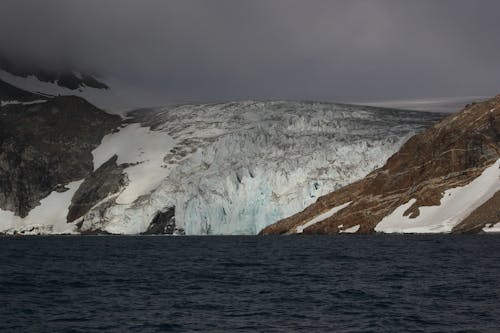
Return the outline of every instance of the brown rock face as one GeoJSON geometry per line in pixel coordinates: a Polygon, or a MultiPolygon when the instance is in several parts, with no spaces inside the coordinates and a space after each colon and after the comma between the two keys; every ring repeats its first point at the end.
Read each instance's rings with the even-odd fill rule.
{"type": "MultiPolygon", "coordinates": [[[[303,232],[311,234],[335,234],[355,225],[361,225],[357,233],[372,233],[379,222],[398,207],[412,199],[417,201],[403,214],[412,218],[419,216],[419,207],[439,205],[444,191],[468,184],[477,177],[500,157],[500,95],[487,101],[467,105],[463,111],[449,116],[424,132],[413,137],[379,169],[375,170],[363,179],[322,197],[318,201],[301,212],[280,221],[262,230],[260,234],[275,234],[294,233],[297,227],[306,223],[315,217],[335,207],[350,202],[348,206],[322,221],[305,228],[303,232]]],[[[481,230],[486,223],[500,222],[500,198],[498,194],[480,207],[455,227],[454,232],[476,232],[481,230]]]]}
{"type": "Polygon", "coordinates": [[[500,190],[491,198],[482,205],[475,210],[466,218],[460,223],[454,227],[453,232],[456,233],[473,233],[480,232],[487,225],[495,224],[500,221],[500,190]]]}

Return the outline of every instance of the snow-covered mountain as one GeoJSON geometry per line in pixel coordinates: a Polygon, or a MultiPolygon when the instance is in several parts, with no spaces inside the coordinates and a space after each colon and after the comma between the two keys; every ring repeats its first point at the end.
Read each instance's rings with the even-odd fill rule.
{"type": "MultiPolygon", "coordinates": [[[[321,196],[359,179],[383,164],[408,138],[430,126],[444,115],[340,104],[307,102],[236,102],[213,104],[193,104],[136,110],[120,117],[109,114],[87,102],[82,96],[95,103],[115,89],[111,84],[107,90],[81,84],[76,89],[60,86],[57,81],[43,81],[35,74],[18,75],[0,70],[0,146],[0,232],[43,233],[65,233],[69,232],[134,234],[143,233],[232,234],[255,234],[268,225],[302,210],[321,196]]],[[[115,101],[120,96],[113,96],[106,101],[115,101]]]]}
{"type": "Polygon", "coordinates": [[[303,233],[320,233],[335,234],[345,232],[370,233],[374,232],[407,233],[456,233],[500,231],[500,95],[486,101],[467,105],[464,110],[445,119],[407,141],[396,154],[391,157],[383,167],[371,173],[363,179],[324,196],[306,209],[264,229],[262,234],[303,233]]]}
{"type": "Polygon", "coordinates": [[[29,82],[29,78],[36,78],[39,82],[51,83],[62,88],[73,90],[81,90],[86,88],[103,89],[105,90],[110,88],[106,84],[91,74],[79,71],[54,69],[50,69],[32,64],[22,63],[17,61],[13,61],[7,57],[0,54],[0,69],[6,73],[19,77],[21,81],[29,82]]]}
{"type": "MultiPolygon", "coordinates": [[[[42,98],[60,96],[78,96],[83,98],[98,107],[112,113],[119,113],[124,109],[128,109],[128,105],[120,102],[127,93],[116,87],[121,85],[118,83],[111,88],[95,79],[94,80],[104,86],[94,85],[89,86],[84,83],[92,77],[78,72],[71,72],[67,74],[72,80],[71,88],[64,84],[61,84],[58,78],[44,80],[40,79],[36,74],[30,74],[26,73],[22,76],[17,75],[0,68],[0,82],[4,85],[9,85],[39,96],[42,98]]],[[[16,96],[3,96],[2,100],[5,102],[17,102],[16,96]]]]}
{"type": "Polygon", "coordinates": [[[14,103],[27,100],[25,96],[21,96],[19,91],[15,92],[12,88],[23,90],[23,95],[30,94],[38,100],[58,96],[77,96],[83,98],[92,104],[109,113],[120,115],[137,108],[152,105],[157,105],[161,99],[158,95],[138,88],[122,79],[115,77],[107,77],[103,79],[85,71],[69,69],[65,70],[50,70],[32,65],[19,65],[7,60],[0,55],[0,100],[4,103],[14,103]]]}
{"type": "MultiPolygon", "coordinates": [[[[11,165],[0,170],[5,181],[0,198],[0,231],[28,233],[104,232],[124,234],[184,232],[188,234],[255,234],[268,225],[301,210],[321,196],[360,178],[381,165],[412,135],[430,126],[441,118],[440,114],[412,112],[337,104],[305,102],[243,102],[173,106],[155,109],[143,109],[130,113],[117,130],[112,130],[120,123],[76,97],[50,97],[42,95],[44,100],[35,105],[23,103],[4,103],[0,114],[5,121],[24,111],[46,124],[52,124],[55,110],[79,105],[79,111],[90,121],[72,132],[76,135],[71,142],[56,138],[45,145],[27,144],[42,156],[48,151],[57,153],[72,151],[71,170],[75,168],[74,162],[81,161],[85,167],[76,172],[66,172],[68,159],[42,159],[45,170],[51,170],[48,184],[43,175],[25,182],[21,187],[13,185],[21,175],[11,165]],[[92,141],[87,141],[92,129],[97,130],[92,141]],[[81,143],[81,148],[74,150],[75,142],[81,143]],[[90,152],[92,165],[88,164],[90,152]],[[25,188],[38,189],[31,192],[25,188]]],[[[18,124],[15,128],[34,142],[40,133],[32,130],[24,116],[2,126],[18,124]]],[[[22,149],[9,158],[4,154],[4,164],[26,159],[32,164],[33,157],[22,149]]],[[[17,146],[18,133],[14,132],[2,141],[17,146]]],[[[51,127],[56,134],[64,124],[51,127]]]]}
{"type": "Polygon", "coordinates": [[[63,232],[69,228],[65,223],[68,203],[63,200],[70,200],[72,191],[76,190],[78,182],[89,175],[93,169],[93,158],[91,153],[100,143],[103,136],[117,128],[123,120],[119,117],[107,114],[79,97],[71,96],[59,96],[35,101],[0,103],[0,229],[34,224],[35,225],[58,226],[53,232],[63,232]]]}

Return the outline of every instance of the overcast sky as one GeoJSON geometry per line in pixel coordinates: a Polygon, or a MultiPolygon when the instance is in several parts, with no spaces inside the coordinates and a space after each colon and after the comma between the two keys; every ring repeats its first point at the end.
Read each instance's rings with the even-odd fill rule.
{"type": "Polygon", "coordinates": [[[277,99],[339,101],[362,101],[425,98],[448,96],[485,96],[500,93],[500,1],[496,0],[347,0],[343,1],[285,0],[201,0],[155,1],[151,0],[79,1],[1,0],[0,5],[0,53],[26,62],[55,66],[68,66],[97,72],[104,77],[117,78],[141,89],[153,92],[163,101],[193,100],[204,101],[246,99],[277,99]]]}

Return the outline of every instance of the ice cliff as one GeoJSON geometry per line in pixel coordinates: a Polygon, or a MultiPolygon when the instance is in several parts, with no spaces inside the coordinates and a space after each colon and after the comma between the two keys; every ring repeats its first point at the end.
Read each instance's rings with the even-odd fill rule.
{"type": "Polygon", "coordinates": [[[82,232],[99,230],[112,233],[127,234],[144,233],[157,215],[175,208],[176,230],[184,230],[186,234],[255,234],[268,225],[302,210],[321,196],[359,179],[380,166],[412,135],[428,127],[443,116],[436,114],[327,103],[303,102],[249,102],[171,106],[156,109],[138,110],[129,115],[128,122],[117,132],[104,137],[100,146],[93,151],[95,170],[115,155],[119,156],[117,164],[125,165],[126,185],[97,204],[76,222],[82,232]]]}

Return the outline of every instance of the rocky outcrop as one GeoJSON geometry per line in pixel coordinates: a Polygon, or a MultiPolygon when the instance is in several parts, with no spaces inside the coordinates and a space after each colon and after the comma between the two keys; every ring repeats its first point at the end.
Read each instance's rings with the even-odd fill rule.
{"type": "MultiPolygon", "coordinates": [[[[401,218],[417,221],[423,207],[439,207],[444,199],[444,194],[453,189],[464,187],[476,179],[489,167],[500,158],[500,95],[483,102],[467,105],[463,111],[449,116],[424,132],[413,137],[405,143],[399,151],[391,157],[383,167],[371,173],[363,179],[320,198],[315,203],[299,213],[278,222],[262,230],[260,234],[273,234],[296,233],[303,228],[302,232],[309,234],[336,234],[353,227],[359,226],[357,233],[373,233],[380,222],[400,207],[405,207],[401,218]],[[347,205],[333,214],[315,223],[306,223],[341,205],[347,205]]],[[[452,232],[478,232],[487,224],[500,222],[500,201],[498,193],[482,202],[471,196],[468,208],[473,212],[458,221],[452,232]]],[[[494,178],[493,182],[500,181],[494,178]]]]}
{"type": "Polygon", "coordinates": [[[93,171],[93,158],[91,151],[97,147],[104,135],[113,131],[121,122],[121,117],[108,114],[90,104],[81,98],[73,96],[51,98],[43,102],[28,105],[18,104],[11,104],[0,107],[0,209],[14,212],[21,217],[25,217],[39,202],[43,198],[53,191],[66,191],[64,184],[85,178],[93,171]]]}
{"type": "Polygon", "coordinates": [[[126,175],[123,171],[128,165],[125,164],[117,165],[117,155],[115,155],[102,165],[89,176],[83,182],[75,193],[71,201],[67,217],[67,222],[72,222],[85,214],[95,205],[112,194],[116,193],[127,184],[127,179],[126,175]]]}
{"type": "Polygon", "coordinates": [[[170,207],[165,211],[161,212],[161,211],[157,213],[151,222],[149,226],[147,231],[143,233],[144,235],[159,234],[167,234],[172,235],[176,231],[175,216],[175,207],[170,207]]]}

